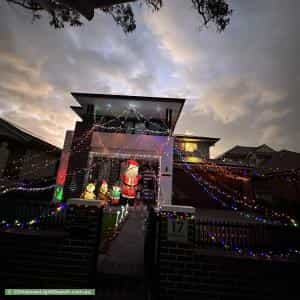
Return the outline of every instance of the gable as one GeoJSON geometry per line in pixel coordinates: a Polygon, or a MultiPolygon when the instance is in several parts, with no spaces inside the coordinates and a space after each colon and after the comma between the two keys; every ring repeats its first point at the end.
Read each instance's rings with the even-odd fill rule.
{"type": "Polygon", "coordinates": [[[262,144],[264,145],[259,146],[256,148],[256,152],[263,152],[265,153],[276,152],[276,151],[267,145],[266,144],[262,144]]]}

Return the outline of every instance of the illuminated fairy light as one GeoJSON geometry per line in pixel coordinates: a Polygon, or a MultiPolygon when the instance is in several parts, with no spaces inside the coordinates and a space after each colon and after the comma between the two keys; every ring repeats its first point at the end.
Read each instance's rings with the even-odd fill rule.
{"type": "MultiPolygon", "coordinates": [[[[241,204],[247,208],[256,209],[254,210],[260,209],[264,209],[265,211],[265,207],[261,206],[257,205],[259,204],[252,205],[240,199],[236,199],[231,195],[227,193],[225,193],[216,187],[212,187],[209,183],[206,182],[210,187],[216,190],[217,190],[217,192],[224,194],[229,197],[232,198],[238,203],[241,204]]],[[[273,216],[278,217],[288,217],[286,218],[291,219],[290,217],[282,213],[278,213],[273,210],[269,210],[271,211],[273,216]]],[[[245,200],[248,200],[246,199],[248,198],[244,197],[245,200]]],[[[203,178],[202,179],[204,182],[203,178]]]]}
{"type": "Polygon", "coordinates": [[[170,212],[162,211],[162,208],[160,207],[158,212],[158,216],[160,216],[164,218],[180,220],[186,220],[191,221],[195,220],[195,218],[194,214],[188,213],[179,212],[173,211],[175,212],[170,212]]]}
{"type": "MultiPolygon", "coordinates": [[[[38,153],[27,157],[23,157],[16,159],[11,162],[12,165],[16,165],[18,166],[12,166],[12,169],[16,170],[24,168],[22,167],[24,166],[19,166],[16,164],[27,162],[33,159],[41,157],[45,153],[51,153],[57,151],[57,149],[53,149],[51,150],[46,150],[46,151],[42,153],[38,153]]],[[[83,134],[83,137],[81,136],[74,139],[73,141],[74,149],[77,145],[74,142],[75,141],[79,140],[79,144],[83,142],[88,136],[90,134],[94,131],[95,127],[95,125],[85,134],[83,134]]],[[[42,164],[42,167],[46,166],[50,163],[56,163],[57,159],[52,158],[54,159],[47,159],[46,158],[45,163],[33,163],[30,167],[35,168],[41,164],[42,164]]],[[[9,178],[14,178],[17,176],[4,176],[6,177],[0,179],[0,180],[11,179],[9,178]]],[[[31,173],[27,173],[23,175],[27,175],[31,173]]],[[[0,170],[3,172],[4,170],[5,169],[0,170]]],[[[114,120],[109,121],[110,122],[114,120]]]]}
{"type": "MultiPolygon", "coordinates": [[[[283,258],[287,258],[293,255],[300,255],[300,251],[298,249],[278,250],[271,249],[257,250],[249,248],[250,247],[244,248],[236,243],[226,242],[224,238],[220,238],[215,234],[208,231],[206,232],[212,243],[212,245],[218,245],[222,247],[226,251],[230,251],[234,254],[240,256],[248,256],[248,257],[264,259],[271,260],[283,258]]],[[[177,220],[178,221],[185,220],[193,222],[195,220],[195,216],[193,214],[189,213],[168,212],[162,211],[161,207],[157,214],[157,215],[165,219],[177,220]]],[[[201,242],[202,241],[196,241],[196,243],[201,242]]]]}
{"type": "MultiPolygon", "coordinates": [[[[192,167],[184,162],[184,171],[191,175],[194,180],[202,187],[205,192],[209,194],[212,199],[219,203],[224,207],[229,208],[234,211],[235,211],[240,215],[247,218],[252,218],[259,222],[267,224],[279,224],[284,225],[291,224],[296,227],[299,225],[294,220],[294,224],[291,220],[293,220],[291,217],[283,213],[273,212],[275,211],[270,210],[272,213],[272,217],[280,217],[286,219],[285,223],[279,220],[271,220],[266,218],[266,217],[254,215],[240,211],[239,207],[235,204],[243,204],[243,201],[239,200],[239,203],[235,197],[229,194],[222,191],[215,186],[213,186],[203,179],[199,174],[195,175],[192,171],[192,167]],[[221,194],[227,197],[233,201],[233,203],[229,204],[221,199],[215,194],[216,192],[221,194]]],[[[178,149],[174,149],[180,154],[181,156],[181,153],[178,149]]],[[[247,204],[249,208],[253,209],[251,205],[247,204]]]]}
{"type": "MultiPolygon", "coordinates": [[[[155,123],[151,121],[146,119],[140,112],[137,112],[137,110],[132,108],[131,110],[125,110],[122,115],[122,112],[119,117],[115,117],[115,119],[109,121],[105,124],[97,124],[94,126],[99,127],[102,129],[106,129],[111,130],[118,132],[119,131],[124,131],[125,128],[123,128],[122,122],[120,119],[125,113],[127,114],[125,117],[125,123],[130,112],[134,112],[138,119],[139,120],[141,120],[140,116],[142,116],[144,122],[145,124],[145,120],[157,127],[159,127],[163,129],[163,130],[153,130],[145,128],[146,129],[140,130],[145,133],[150,133],[158,135],[165,134],[166,134],[170,131],[164,129],[160,125],[155,123]],[[120,125],[118,126],[106,126],[111,122],[112,122],[117,119],[119,122],[120,120],[120,125]]],[[[126,130],[133,131],[137,130],[136,128],[132,127],[130,128],[126,128],[126,130]]]]}
{"type": "Polygon", "coordinates": [[[219,239],[216,235],[208,231],[208,235],[214,244],[218,244],[222,246],[226,251],[230,251],[230,250],[235,254],[239,256],[249,256],[255,258],[260,258],[264,259],[271,260],[290,257],[291,255],[295,255],[299,256],[300,255],[300,251],[297,249],[293,249],[291,248],[287,250],[281,251],[276,250],[272,249],[264,250],[256,250],[248,248],[244,248],[238,245],[234,245],[227,242],[223,239],[219,239]]]}
{"type": "MultiPolygon", "coordinates": [[[[21,163],[27,162],[32,160],[33,159],[38,158],[45,153],[49,153],[57,151],[57,149],[53,149],[51,150],[47,150],[42,153],[37,153],[29,156],[21,157],[12,161],[11,162],[12,165],[15,165],[21,163]]],[[[0,169],[0,172],[2,172],[6,169],[4,168],[2,169],[0,169]]],[[[18,167],[19,169],[20,167],[20,166],[18,167]]],[[[15,167],[17,168],[17,166],[15,167]]]]}
{"type": "MultiPolygon", "coordinates": [[[[55,165],[57,162],[57,160],[53,160],[53,161],[46,163],[43,165],[39,165],[35,164],[31,165],[31,169],[26,172],[24,172],[23,171],[22,176],[26,176],[30,175],[35,174],[42,169],[47,168],[52,165],[55,165]]],[[[8,176],[1,178],[0,177],[0,181],[8,181],[6,180],[12,181],[18,177],[20,175],[16,175],[12,176],[8,176]]],[[[18,168],[21,169],[23,169],[23,167],[18,168]]],[[[15,169],[13,168],[12,168],[13,170],[15,169]]]]}
{"type": "Polygon", "coordinates": [[[29,229],[37,226],[41,224],[42,220],[51,216],[54,216],[60,214],[67,208],[67,204],[62,204],[58,206],[49,210],[50,209],[46,209],[46,213],[40,215],[31,219],[28,221],[22,221],[22,222],[18,219],[16,219],[10,222],[3,220],[0,223],[0,228],[8,229],[15,228],[19,229],[22,228],[27,228],[29,229]]]}
{"type": "Polygon", "coordinates": [[[0,192],[0,195],[5,194],[12,191],[16,191],[33,192],[38,192],[51,189],[55,187],[56,185],[52,184],[54,185],[46,186],[48,187],[34,188],[17,187],[6,188],[5,190],[4,190],[0,192]]]}
{"type": "MultiPolygon", "coordinates": [[[[87,132],[83,133],[81,137],[77,137],[73,140],[73,153],[81,152],[89,150],[89,144],[83,150],[81,146],[85,141],[95,130],[98,127],[106,129],[118,129],[115,127],[105,127],[114,121],[119,119],[124,116],[125,116],[126,121],[129,114],[132,110],[126,109],[117,116],[110,120],[101,124],[94,124],[87,132]],[[78,140],[78,144],[74,143],[74,142],[78,140]]],[[[36,174],[37,170],[39,169],[48,167],[53,164],[56,164],[57,160],[55,159],[46,160],[41,163],[35,163],[31,165],[31,170],[22,175],[25,176],[32,174],[36,174]]],[[[12,162],[13,165],[22,162],[28,161],[33,158],[41,156],[43,154],[35,154],[28,158],[20,158],[12,162]]],[[[0,180],[5,181],[9,180],[12,181],[18,177],[16,176],[6,176],[5,178],[1,178],[0,180]]],[[[145,129],[145,133],[162,134],[164,131],[157,131],[145,129]]],[[[18,170],[23,168],[22,164],[21,166],[16,166],[12,169],[18,170]]],[[[140,118],[137,111],[134,108],[133,112],[134,111],[138,118],[140,118]]],[[[51,150],[48,150],[45,152],[50,153],[57,150],[55,149],[51,150]]],[[[159,124],[154,123],[149,120],[147,121],[154,124],[159,127],[159,124]]],[[[7,193],[7,189],[1,192],[7,193]]],[[[7,187],[8,186],[2,186],[2,188],[7,187]]],[[[144,120],[147,119],[143,116],[144,120]]],[[[10,188],[16,188],[15,186],[10,188]]]]}

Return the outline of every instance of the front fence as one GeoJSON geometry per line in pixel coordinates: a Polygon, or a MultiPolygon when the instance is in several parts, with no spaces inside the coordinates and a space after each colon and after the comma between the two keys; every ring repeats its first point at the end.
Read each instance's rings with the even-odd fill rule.
{"type": "Polygon", "coordinates": [[[8,287],[14,287],[16,284],[21,287],[39,288],[62,287],[66,288],[73,287],[83,288],[92,285],[96,277],[96,264],[100,239],[101,226],[102,220],[102,209],[97,207],[90,207],[70,205],[66,209],[54,213],[53,209],[45,207],[39,208],[35,207],[27,208],[19,208],[18,220],[20,220],[21,227],[24,221],[34,217],[37,219],[37,215],[32,215],[37,212],[41,214],[40,222],[34,226],[39,228],[15,228],[6,230],[5,226],[0,232],[1,248],[2,254],[0,262],[0,282],[4,284],[8,287]]]}
{"type": "Polygon", "coordinates": [[[230,221],[216,221],[207,219],[205,220],[198,220],[195,224],[195,244],[201,247],[207,247],[222,246],[226,245],[231,248],[238,246],[240,248],[263,249],[273,249],[275,250],[285,248],[285,249],[294,248],[300,248],[300,243],[299,230],[300,229],[288,226],[284,227],[275,225],[270,225],[251,223],[246,223],[230,221]]]}

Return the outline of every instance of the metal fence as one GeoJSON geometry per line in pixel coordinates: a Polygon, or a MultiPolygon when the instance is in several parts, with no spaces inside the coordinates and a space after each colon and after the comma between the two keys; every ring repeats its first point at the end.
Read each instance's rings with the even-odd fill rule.
{"type": "Polygon", "coordinates": [[[238,246],[242,248],[263,249],[270,248],[274,249],[291,248],[300,247],[300,233],[298,228],[270,225],[251,223],[247,223],[228,221],[218,221],[206,219],[207,220],[200,220],[195,223],[195,242],[198,246],[207,247],[221,245],[227,245],[231,247],[238,246]]]}

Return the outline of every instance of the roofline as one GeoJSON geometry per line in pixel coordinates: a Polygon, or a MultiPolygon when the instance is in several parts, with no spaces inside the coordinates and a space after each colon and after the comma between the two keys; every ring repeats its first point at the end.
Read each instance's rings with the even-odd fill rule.
{"type": "MultiPolygon", "coordinates": [[[[77,99],[77,97],[92,97],[90,98],[103,97],[108,98],[112,100],[120,99],[129,100],[129,99],[134,100],[147,101],[152,102],[150,101],[163,102],[168,103],[173,102],[181,104],[181,105],[178,112],[177,117],[174,122],[174,125],[170,128],[172,133],[174,131],[177,123],[180,116],[186,99],[182,98],[177,98],[159,97],[137,96],[124,95],[114,94],[107,94],[89,93],[75,92],[71,92],[71,94],[77,101],[80,104],[77,99]]],[[[81,105],[79,106],[71,106],[71,109],[77,114],[76,109],[83,107],[81,105]]]]}
{"type": "MultiPolygon", "coordinates": [[[[261,144],[263,145],[255,146],[246,146],[236,145],[224,152],[216,157],[216,159],[220,158],[224,156],[228,153],[230,152],[237,147],[246,148],[252,148],[253,151],[255,151],[261,147],[266,146],[272,150],[272,151],[277,152],[279,152],[273,149],[273,148],[266,144],[261,144]]],[[[246,153],[245,155],[247,155],[246,153]]]]}
{"type": "Polygon", "coordinates": [[[177,113],[177,118],[175,119],[174,126],[172,128],[171,132],[173,133],[175,129],[177,123],[182,111],[185,101],[185,99],[179,98],[177,99],[179,100],[183,100],[182,105],[180,107],[178,114],[177,113]]]}
{"type": "Polygon", "coordinates": [[[74,98],[79,97],[89,97],[93,98],[98,97],[104,97],[109,98],[113,100],[114,98],[127,100],[128,99],[140,100],[145,101],[149,101],[168,102],[174,102],[181,103],[182,105],[186,102],[184,98],[177,98],[159,97],[139,96],[122,95],[116,94],[107,94],[89,93],[75,92],[71,92],[71,94],[74,98]]]}
{"type": "Polygon", "coordinates": [[[205,140],[215,142],[215,143],[219,141],[220,139],[221,138],[216,138],[200,136],[186,135],[182,135],[178,134],[180,135],[173,135],[174,138],[185,139],[201,140],[205,140]]]}
{"type": "Polygon", "coordinates": [[[0,118],[0,121],[4,122],[6,125],[11,127],[15,130],[16,130],[18,134],[22,136],[22,135],[29,139],[28,142],[34,142],[38,143],[43,146],[48,146],[53,148],[57,151],[61,151],[61,149],[60,148],[56,146],[51,144],[48,142],[37,137],[32,134],[26,132],[26,129],[24,129],[20,126],[19,125],[7,120],[5,120],[2,118],[0,118]]]}

